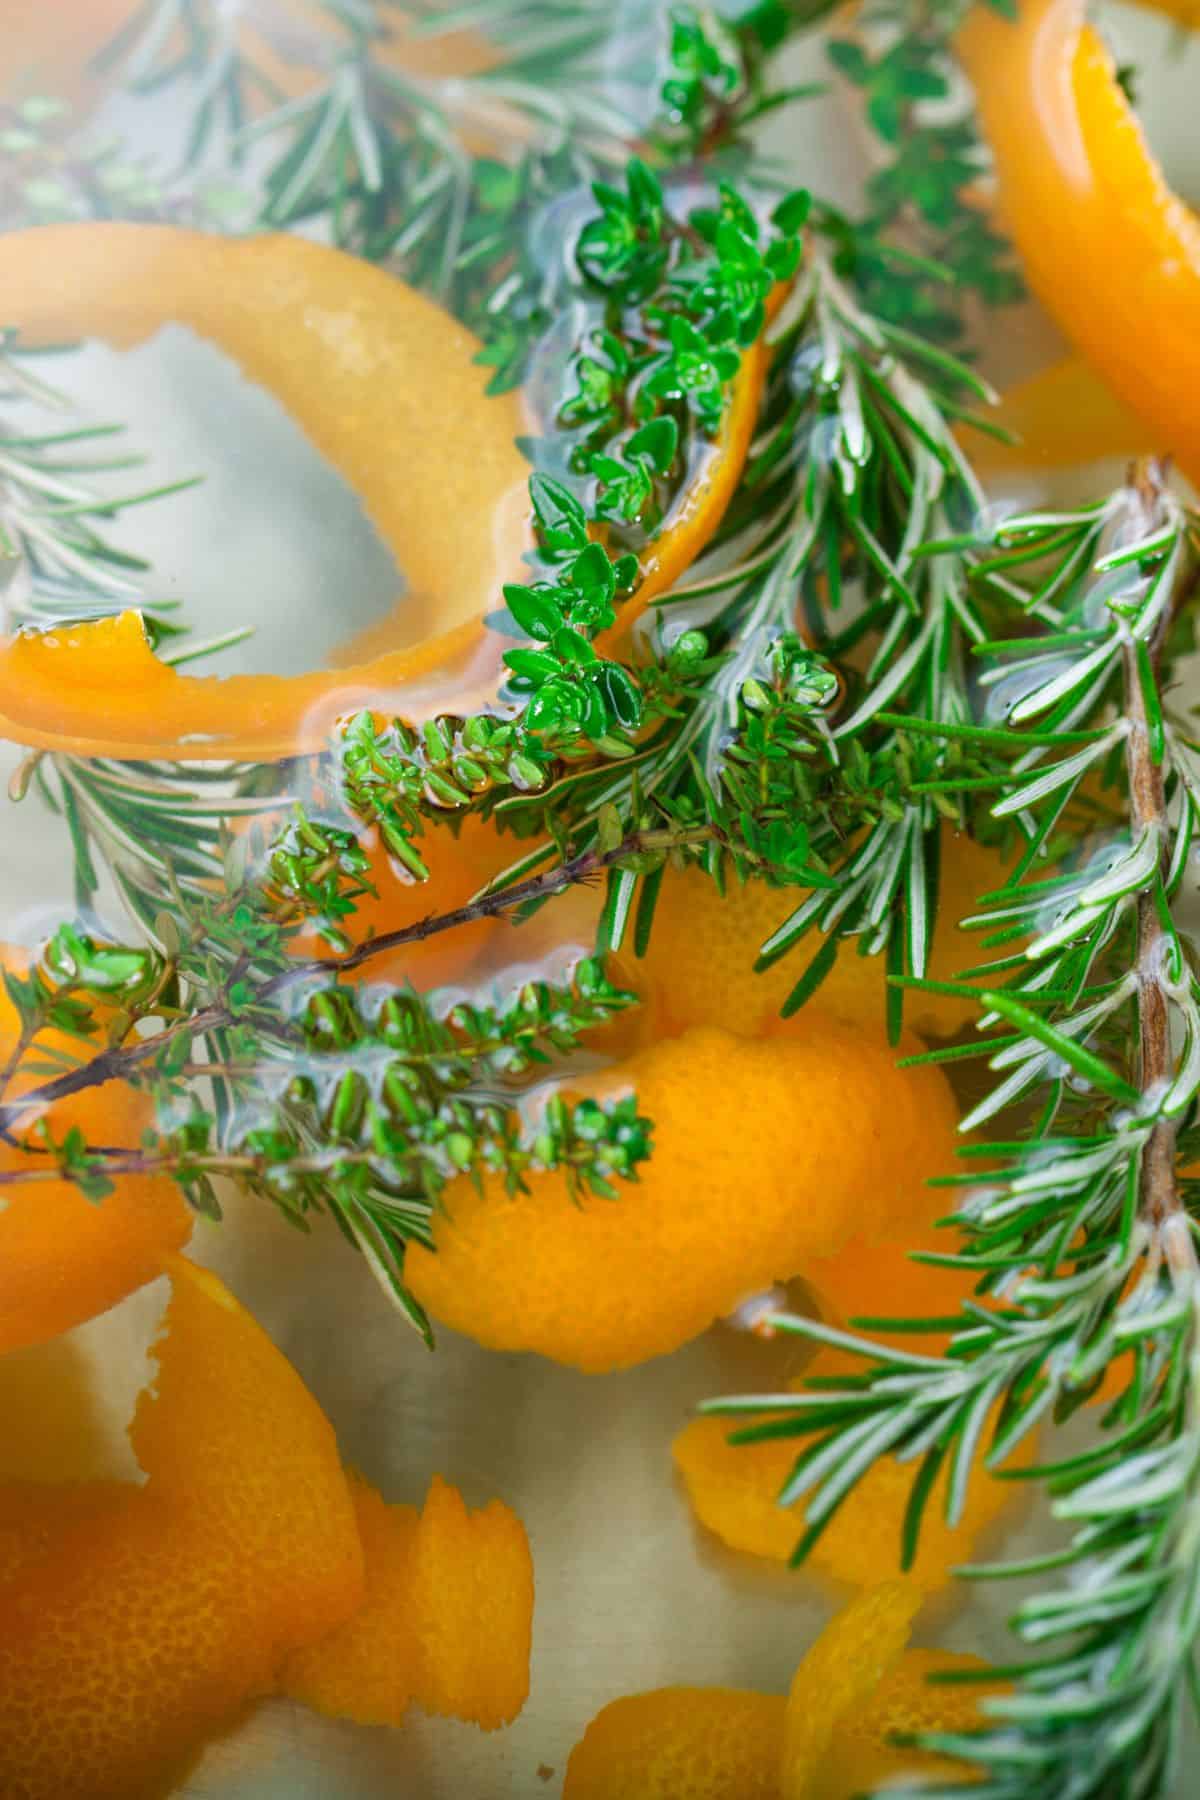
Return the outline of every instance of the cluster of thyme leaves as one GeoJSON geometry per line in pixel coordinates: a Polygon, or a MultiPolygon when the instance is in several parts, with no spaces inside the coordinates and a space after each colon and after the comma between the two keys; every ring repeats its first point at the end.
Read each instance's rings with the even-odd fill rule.
{"type": "Polygon", "coordinates": [[[560,1170],[573,1190],[611,1199],[614,1178],[632,1176],[650,1152],[650,1125],[629,1096],[608,1105],[536,1093],[531,1078],[579,1047],[582,1036],[636,1003],[636,996],[609,983],[600,962],[585,958],[561,984],[530,980],[490,1005],[461,1000],[441,1011],[407,987],[369,982],[373,958],[454,927],[457,915],[427,919],[330,964],[297,955],[297,939],[315,916],[335,916],[366,890],[365,856],[342,832],[326,835],[302,816],[280,835],[262,872],[233,882],[220,900],[186,904],[157,924],[165,948],[100,941],[70,924],[60,925],[32,970],[2,972],[20,1029],[0,1081],[0,1136],[11,1152],[0,1169],[0,1188],[66,1178],[99,1203],[125,1175],[159,1175],[174,1180],[195,1209],[219,1219],[218,1177],[272,1202],[288,1220],[307,1230],[315,1214],[329,1215],[367,1260],[391,1297],[428,1340],[429,1323],[403,1283],[403,1253],[408,1241],[429,1241],[431,1215],[448,1180],[463,1173],[500,1175],[512,1191],[530,1171],[560,1170]],[[96,1145],[76,1126],[56,1131],[53,1104],[113,1081],[146,1095],[148,1123],[138,1144],[96,1145]],[[338,975],[361,970],[367,981],[346,985],[338,975]]]}
{"type": "MultiPolygon", "coordinates": [[[[1200,743],[1170,705],[1168,656],[1173,629],[1200,585],[1200,519],[1173,497],[1153,463],[1107,500],[1077,511],[1009,517],[985,546],[960,544],[976,588],[1001,584],[1019,632],[978,644],[983,691],[996,697],[998,720],[957,731],[989,746],[994,817],[1016,823],[1022,854],[973,920],[992,956],[949,992],[976,995],[981,1015],[976,1038],[908,1061],[984,1058],[997,1079],[964,1119],[966,1169],[941,1183],[955,1196],[952,1247],[920,1258],[946,1269],[948,1305],[944,1318],[856,1320],[854,1332],[787,1315],[775,1327],[856,1353],[863,1372],[815,1379],[803,1394],[714,1401],[712,1411],[759,1416],[736,1437],[804,1439],[780,1502],[808,1497],[796,1559],[801,1561],[861,1476],[883,1454],[913,1463],[913,1482],[897,1555],[909,1566],[940,1475],[947,1521],[960,1520],[976,1462],[1011,1479],[1044,1483],[1063,1541],[1044,1555],[961,1570],[969,1580],[1021,1580],[1030,1589],[1011,1619],[1027,1658],[997,1672],[1015,1682],[1011,1694],[985,1700],[982,1730],[927,1740],[973,1765],[972,1777],[938,1782],[937,1794],[1003,1800],[1095,1800],[1165,1793],[1178,1770],[1184,1717],[1195,1700],[1200,1603],[1200,1278],[1193,1209],[1200,1065],[1200,988],[1180,923],[1200,815],[1200,743]],[[1062,1424],[1090,1399],[1103,1406],[1090,1437],[1014,1471],[1008,1459],[1048,1421],[1062,1424]],[[1006,1127],[996,1142],[973,1135],[992,1121],[1006,1127]]],[[[955,737],[956,729],[912,716],[896,728],[955,737]]]]}

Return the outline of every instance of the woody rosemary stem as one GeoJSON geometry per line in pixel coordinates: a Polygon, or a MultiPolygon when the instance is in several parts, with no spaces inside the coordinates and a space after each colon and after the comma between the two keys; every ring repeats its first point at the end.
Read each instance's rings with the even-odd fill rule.
{"type": "MultiPolygon", "coordinates": [[[[1167,947],[1155,883],[1142,890],[1137,902],[1135,971],[1137,983],[1139,1031],[1139,1085],[1145,1096],[1164,1092],[1171,1077],[1173,1064],[1169,1001],[1164,981],[1167,947]]],[[[1126,747],[1131,822],[1135,836],[1148,830],[1154,833],[1161,846],[1159,875],[1163,873],[1168,839],[1163,762],[1154,745],[1135,645],[1130,641],[1124,652],[1124,691],[1128,724],[1126,747]]],[[[1139,1213],[1157,1232],[1182,1208],[1176,1171],[1177,1120],[1160,1116],[1146,1144],[1140,1170],[1139,1213]]],[[[1156,460],[1145,459],[1130,470],[1131,509],[1138,515],[1131,523],[1135,535],[1147,535],[1162,523],[1163,468],[1156,460]]],[[[1193,574],[1188,570],[1147,651],[1152,677],[1157,680],[1161,651],[1175,611],[1184,599],[1193,574]]]]}

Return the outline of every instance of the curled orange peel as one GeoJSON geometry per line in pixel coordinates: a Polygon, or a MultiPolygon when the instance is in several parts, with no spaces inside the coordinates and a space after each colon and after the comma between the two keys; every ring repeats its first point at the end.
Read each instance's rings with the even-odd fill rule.
{"type": "Polygon", "coordinates": [[[561,1173],[531,1174],[524,1191],[510,1196],[498,1178],[454,1181],[433,1224],[434,1249],[410,1246],[405,1275],[413,1293],[435,1318],[495,1349],[534,1351],[593,1373],[623,1367],[675,1349],[752,1295],[803,1270],[812,1256],[832,1254],[857,1234],[874,1235],[912,1210],[912,1196],[952,1155],[955,1113],[951,1092],[937,1069],[896,1070],[892,1051],[850,1026],[813,1014],[805,1037],[754,1043],[713,1028],[694,1028],[571,1085],[573,1095],[612,1096],[632,1089],[654,1128],[654,1152],[635,1181],[618,1183],[615,1198],[574,1197],[561,1173]]]}
{"type": "Polygon", "coordinates": [[[138,1401],[129,1435],[146,1483],[6,1481],[0,1490],[0,1793],[24,1800],[120,1800],[161,1792],[181,1774],[204,1740],[258,1696],[283,1691],[337,1715],[397,1724],[409,1702],[492,1729],[515,1716],[527,1693],[534,1583],[528,1543],[519,1519],[498,1501],[470,1514],[455,1490],[436,1477],[423,1510],[387,1505],[368,1484],[342,1470],[333,1430],[295,1371],[215,1275],[171,1256],[171,1298],[154,1352],[158,1375],[138,1401]]]}
{"type": "MultiPolygon", "coordinates": [[[[194,1217],[173,1180],[154,1176],[122,1176],[109,1196],[93,1204],[72,1181],[60,1178],[0,1186],[0,1354],[44,1342],[110,1307],[158,1274],[162,1253],[183,1247],[191,1233],[194,1217]]],[[[112,1082],[56,1103],[44,1120],[58,1142],[74,1127],[90,1141],[136,1148],[153,1115],[152,1101],[122,1083],[112,1082]]],[[[19,1021],[9,994],[0,987],[0,1066],[4,1066],[18,1041],[19,1021]]],[[[36,1038],[30,1057],[36,1061],[42,1050],[77,1057],[88,1047],[62,1033],[46,1031],[36,1038]]],[[[36,1165],[36,1156],[16,1145],[0,1143],[0,1169],[25,1171],[36,1165]]],[[[42,1078],[21,1070],[14,1077],[7,1096],[14,1099],[36,1086],[42,1078]]],[[[0,945],[0,967],[19,969],[25,960],[21,952],[0,945]]],[[[35,1120],[21,1120],[21,1136],[36,1145],[35,1120]]]]}
{"type": "Polygon", "coordinates": [[[280,1691],[323,1713],[367,1724],[399,1726],[412,1703],[429,1713],[472,1722],[489,1731],[513,1721],[528,1696],[534,1576],[528,1541],[520,1519],[500,1500],[472,1513],[455,1488],[435,1476],[422,1509],[389,1503],[359,1477],[350,1478],[365,1558],[367,1595],[364,1604],[337,1632],[293,1654],[285,1667],[280,1691]]]}
{"type": "Polygon", "coordinates": [[[1200,388],[1200,222],[1169,188],[1117,78],[1113,57],[1085,20],[1085,0],[1020,0],[1015,22],[983,3],[976,4],[957,40],[962,63],[975,85],[982,128],[994,154],[1002,221],[1017,243],[1031,289],[1120,400],[1142,419],[1158,451],[1175,456],[1187,474],[1200,475],[1200,415],[1191,401],[1200,388]]]}
{"type": "MultiPolygon", "coordinates": [[[[523,418],[515,396],[489,397],[470,333],[431,302],[374,266],[306,239],[272,236],[241,241],[149,224],[80,223],[9,233],[0,242],[4,319],[32,343],[92,334],[120,347],[140,342],[168,322],[184,323],[232,355],[249,377],[267,387],[354,489],[412,585],[396,616],[395,647],[385,647],[389,630],[371,632],[370,659],[293,677],[186,675],[155,658],[137,613],[0,640],[0,734],[24,744],[83,755],[268,760],[322,749],[338,720],[365,707],[418,720],[438,710],[461,711],[495,697],[505,638],[483,624],[507,580],[518,580],[529,539],[528,471],[515,446],[523,418]]],[[[600,645],[607,650],[624,638],[649,601],[679,576],[715,530],[741,475],[765,382],[767,351],[762,341],[745,352],[717,439],[644,556],[645,577],[600,645]]]]}
{"type": "Polygon", "coordinates": [[[991,481],[1046,468],[1074,468],[1105,458],[1135,456],[1153,451],[1149,427],[1120,400],[1082,357],[1067,357],[1008,389],[989,419],[1013,435],[1015,442],[1005,443],[975,432],[970,433],[969,450],[976,473],[991,481]]]}
{"type": "Polygon", "coordinates": [[[888,1582],[857,1598],[832,1620],[800,1662],[788,1697],[725,1688],[673,1687],[616,1699],[600,1711],[570,1754],[562,1800],[766,1800],[847,1800],[864,1789],[859,1772],[869,1768],[874,1784],[927,1772],[944,1777],[957,1773],[957,1764],[893,1746],[891,1732],[969,1729],[980,1722],[975,1700],[978,1688],[934,1688],[926,1678],[937,1670],[982,1670],[979,1659],[905,1648],[920,1597],[907,1582],[888,1582]]]}
{"type": "Polygon", "coordinates": [[[31,1505],[29,1486],[5,1492],[0,1509],[9,1524],[8,1579],[0,1596],[0,1792],[27,1800],[119,1800],[162,1791],[180,1774],[204,1738],[234,1717],[248,1699],[274,1689],[286,1653],[341,1623],[363,1600],[363,1564],[354,1511],[331,1428],[293,1369],[216,1278],[175,1256],[166,1260],[172,1291],[156,1356],[157,1381],[139,1401],[130,1437],[147,1481],[143,1487],[106,1483],[47,1489],[41,1513],[31,1505]]]}
{"type": "MultiPolygon", "coordinates": [[[[778,1503],[803,1441],[775,1439],[740,1446],[729,1442],[733,1420],[708,1415],[690,1421],[676,1437],[671,1451],[697,1520],[733,1550],[781,1562],[789,1561],[804,1531],[804,1500],[786,1509],[778,1503]]],[[[900,1567],[902,1529],[915,1471],[914,1465],[884,1456],[866,1473],[844,1501],[810,1551],[805,1566],[844,1586],[861,1587],[890,1579],[900,1567]]],[[[957,1566],[969,1561],[979,1537],[997,1521],[1014,1498],[1012,1486],[977,1464],[969,1481],[963,1516],[954,1527],[947,1524],[943,1510],[946,1482],[944,1470],[929,1500],[910,1577],[922,1593],[931,1594],[947,1586],[957,1566]]],[[[823,1376],[860,1372],[862,1362],[824,1350],[810,1366],[807,1374],[823,1376]]],[[[1009,1465],[1010,1469],[1031,1461],[1034,1447],[1029,1440],[1009,1465]]],[[[788,1384],[801,1392],[803,1379],[788,1384]]]]}
{"type": "Polygon", "coordinates": [[[496,603],[503,581],[517,579],[529,539],[526,466],[515,445],[523,420],[515,396],[489,397],[472,335],[436,305],[379,269],[331,248],[290,236],[236,240],[159,225],[99,223],[45,227],[0,238],[0,276],[6,318],[32,343],[90,334],[122,347],[145,340],[167,322],[186,324],[233,356],[247,376],[269,389],[356,492],[412,588],[398,615],[398,646],[360,665],[290,677],[195,677],[178,673],[153,657],[137,614],[11,639],[0,655],[0,730],[19,741],[86,754],[277,757],[322,747],[337,718],[373,702],[396,711],[401,692],[437,672],[456,670],[460,688],[442,693],[443,705],[461,701],[461,686],[499,667],[499,637],[482,629],[481,614],[496,603]]]}
{"type": "MultiPolygon", "coordinates": [[[[712,1024],[751,1037],[768,1031],[802,1035],[809,1029],[809,1008],[784,1022],[780,1010],[823,940],[814,936],[758,974],[753,971],[760,948],[807,897],[804,890],[773,887],[760,880],[741,884],[730,876],[724,895],[704,872],[691,866],[678,870],[668,866],[659,893],[650,943],[635,980],[645,990],[647,1007],[662,1029],[677,1031],[693,1025],[712,1024]]],[[[947,980],[978,959],[975,939],[958,928],[959,920],[976,910],[977,896],[1001,884],[1003,866],[997,853],[946,827],[942,832],[938,919],[927,972],[932,979],[947,980]]],[[[887,991],[878,957],[860,957],[853,942],[846,942],[812,1002],[814,1011],[883,1034],[887,991]]],[[[905,1025],[925,1036],[945,1036],[968,1024],[977,1011],[972,999],[913,992],[906,997],[905,1025]]]]}

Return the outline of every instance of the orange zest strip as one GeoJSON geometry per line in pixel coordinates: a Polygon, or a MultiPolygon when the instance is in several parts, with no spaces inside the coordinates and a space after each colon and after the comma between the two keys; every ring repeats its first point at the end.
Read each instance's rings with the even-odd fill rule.
{"type": "Polygon", "coordinates": [[[156,225],[74,224],[11,234],[0,240],[0,284],[7,321],[34,344],[93,334],[118,347],[142,342],[167,322],[183,323],[228,351],[249,377],[268,388],[356,492],[410,584],[398,628],[425,634],[355,667],[290,677],[185,677],[155,660],[135,614],[61,631],[16,637],[0,654],[0,731],[21,741],[91,755],[171,754],[179,760],[245,756],[276,757],[323,746],[336,717],[392,695],[465,657],[499,668],[500,639],[480,625],[505,580],[518,578],[529,539],[526,466],[514,443],[524,423],[516,396],[488,397],[471,335],[437,306],[373,266],[330,248],[289,236],[236,240],[156,225]]]}
{"type": "Polygon", "coordinates": [[[435,1475],[423,1509],[387,1503],[359,1476],[351,1484],[364,1551],[367,1593],[364,1604],[338,1631],[292,1656],[285,1667],[281,1691],[323,1713],[367,1724],[399,1726],[411,1702],[432,1714],[455,1717],[490,1731],[513,1721],[527,1699],[535,1576],[525,1529],[513,1511],[496,1499],[476,1513],[468,1510],[457,1490],[435,1475]]]}
{"type": "MultiPolygon", "coordinates": [[[[492,1730],[516,1717],[528,1693],[534,1581],[528,1540],[519,1518],[498,1500],[469,1512],[457,1490],[435,1476],[423,1509],[388,1505],[366,1482],[343,1471],[332,1427],[290,1363],[214,1274],[177,1257],[167,1257],[172,1295],[154,1351],[158,1377],[140,1396],[128,1434],[146,1484],[86,1479],[90,1446],[79,1446],[70,1404],[59,1410],[62,1441],[52,1461],[77,1477],[53,1482],[18,1479],[0,1483],[0,1792],[19,1800],[121,1800],[163,1793],[178,1780],[207,1737],[233,1720],[248,1701],[281,1691],[333,1715],[398,1725],[409,1703],[492,1730]]],[[[42,1400],[35,1383],[25,1391],[26,1405],[42,1400]]]]}
{"type": "Polygon", "coordinates": [[[1084,0],[1020,0],[1018,19],[1011,23],[989,6],[977,4],[957,39],[961,59],[976,88],[981,124],[994,153],[1003,223],[1016,240],[1031,288],[1115,394],[1142,419],[1159,453],[1174,455],[1187,473],[1200,474],[1200,414],[1193,401],[1200,388],[1200,223],[1171,192],[1116,77],[1113,58],[1085,19],[1084,0]]]}
{"type": "Polygon", "coordinates": [[[524,1191],[510,1195],[497,1178],[452,1182],[433,1224],[434,1250],[413,1243],[406,1256],[406,1275],[413,1294],[437,1319],[495,1349],[532,1351],[594,1373],[627,1366],[676,1349],[751,1295],[803,1271],[814,1257],[831,1256],[855,1236],[879,1237],[921,1203],[925,1182],[952,1157],[955,1112],[951,1092],[938,1069],[897,1070],[889,1047],[814,1011],[807,1036],[754,1043],[714,1028],[695,1027],[571,1085],[573,1093],[611,1096],[632,1090],[654,1125],[654,1153],[635,1181],[621,1183],[614,1199],[572,1195],[562,1172],[530,1174],[524,1191]],[[852,1104],[870,1125],[847,1136],[843,1122],[852,1104]],[[740,1204],[753,1191],[753,1209],[740,1204]]]}
{"type": "MultiPolygon", "coordinates": [[[[153,225],[73,224],[11,234],[0,240],[0,282],[6,317],[32,343],[96,334],[117,347],[142,341],[167,322],[183,322],[233,355],[248,376],[269,388],[357,493],[411,583],[396,629],[419,640],[380,650],[387,628],[371,633],[372,658],[295,677],[189,676],[156,660],[137,614],[0,640],[0,734],[30,746],[82,755],[268,760],[322,749],[339,719],[365,707],[419,721],[434,712],[487,704],[500,682],[503,637],[482,624],[506,580],[519,578],[528,538],[527,469],[514,444],[524,422],[515,396],[487,397],[471,335],[433,304],[376,268],[324,246],[289,237],[235,240],[153,225]]],[[[678,578],[715,531],[734,491],[753,435],[769,355],[760,342],[743,359],[717,443],[647,554],[646,575],[610,636],[626,633],[649,601],[678,578]]]]}
{"type": "Polygon", "coordinates": [[[904,1649],[920,1597],[907,1581],[890,1581],[865,1592],[830,1621],[800,1663],[787,1698],[727,1688],[670,1687],[613,1700],[596,1715],[569,1757],[562,1800],[724,1800],[841,1800],[924,1773],[943,1780],[959,1773],[960,1765],[895,1745],[895,1732],[967,1731],[981,1722],[977,1701],[981,1688],[932,1686],[927,1678],[936,1671],[982,1670],[979,1659],[940,1651],[904,1649]]]}
{"type": "Polygon", "coordinates": [[[9,1529],[0,1599],[0,1793],[26,1800],[122,1800],[167,1791],[208,1735],[233,1719],[246,1701],[274,1689],[286,1653],[341,1625],[363,1598],[363,1561],[353,1508],[332,1429],[292,1367],[216,1277],[178,1258],[169,1258],[172,1296],[157,1349],[158,1381],[140,1400],[130,1435],[147,1480],[144,1487],[107,1482],[48,1489],[38,1512],[28,1483],[0,1493],[0,1526],[9,1529]]]}

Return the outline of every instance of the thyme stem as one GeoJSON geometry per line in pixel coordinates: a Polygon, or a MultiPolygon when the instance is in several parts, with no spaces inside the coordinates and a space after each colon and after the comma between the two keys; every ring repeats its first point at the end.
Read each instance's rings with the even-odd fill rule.
{"type": "MultiPolygon", "coordinates": [[[[342,957],[297,963],[258,986],[256,1001],[261,1002],[303,979],[319,976],[333,982],[340,975],[354,972],[375,958],[477,920],[497,917],[526,903],[550,898],[572,885],[587,880],[628,859],[713,840],[724,841],[724,832],[710,823],[687,828],[669,827],[633,831],[609,849],[593,847],[546,872],[498,891],[481,895],[464,905],[367,940],[342,957]]],[[[234,1024],[237,1014],[227,1001],[211,1004],[136,1043],[110,1047],[79,1066],[18,1097],[0,1101],[0,1136],[8,1136],[16,1119],[85,1090],[129,1076],[181,1036],[201,1037],[234,1024]]]]}

